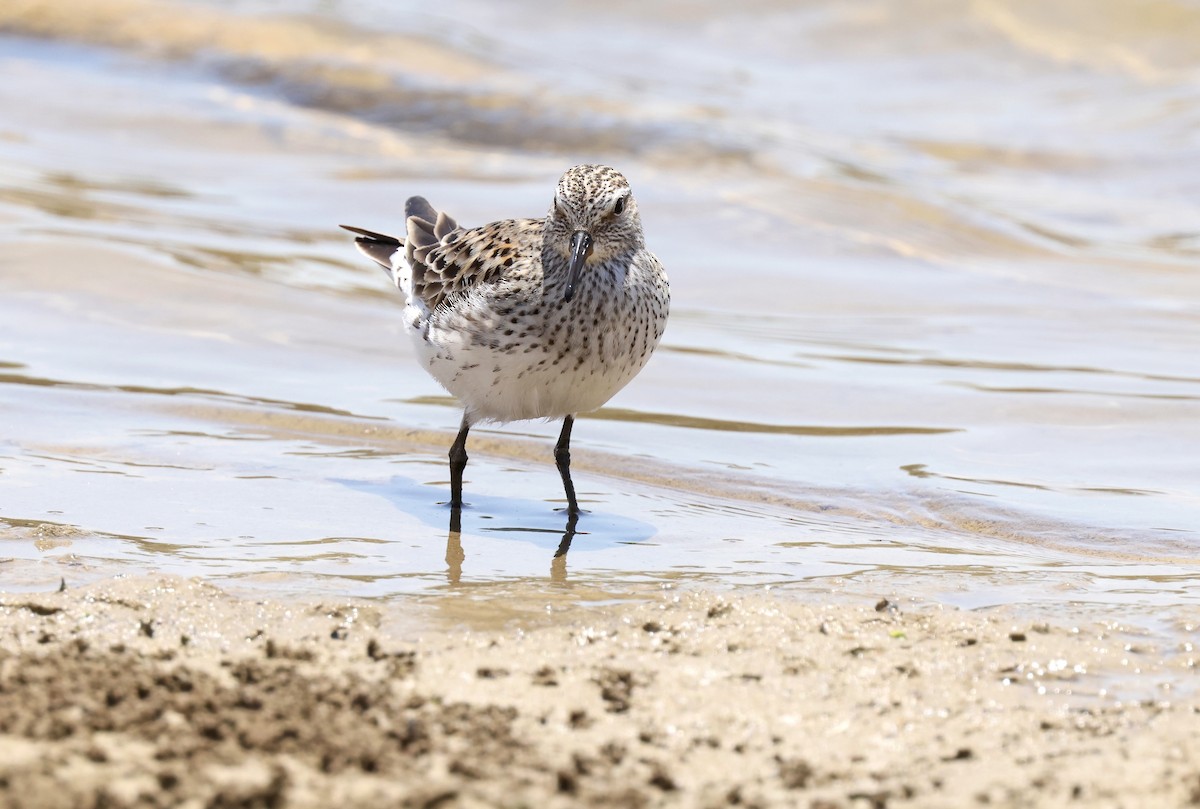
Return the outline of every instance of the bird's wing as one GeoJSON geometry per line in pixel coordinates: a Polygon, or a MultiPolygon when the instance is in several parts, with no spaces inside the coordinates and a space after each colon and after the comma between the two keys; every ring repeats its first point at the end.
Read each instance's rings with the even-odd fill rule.
{"type": "Polygon", "coordinates": [[[503,220],[469,230],[457,227],[456,223],[444,213],[434,211],[422,198],[414,198],[405,209],[415,211],[409,215],[406,254],[413,273],[413,293],[432,310],[453,295],[466,293],[483,284],[494,283],[504,278],[519,261],[523,267],[533,255],[540,257],[542,220],[532,219],[503,220]],[[422,205],[427,209],[424,216],[417,212],[422,205]]]}

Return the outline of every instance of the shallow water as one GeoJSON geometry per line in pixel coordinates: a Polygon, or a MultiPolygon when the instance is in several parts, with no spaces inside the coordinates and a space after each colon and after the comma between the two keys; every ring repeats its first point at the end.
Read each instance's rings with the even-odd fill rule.
{"type": "Polygon", "coordinates": [[[8,587],[41,587],[137,569],[168,570],[267,592],[608,600],[646,585],[767,586],[823,595],[898,594],[971,606],[1076,602],[1096,609],[1195,605],[1200,542],[1200,298],[1197,161],[1200,129],[1200,10],[1183,3],[1056,4],[925,2],[900,13],[889,2],[754,4],[754,13],[573,2],[551,18],[529,8],[458,2],[401,15],[390,4],[100,1],[72,10],[33,0],[0,8],[0,240],[0,573],[8,587]],[[459,422],[455,404],[412,363],[395,293],[334,225],[395,229],[405,195],[420,192],[467,224],[542,212],[562,168],[588,159],[617,164],[635,185],[649,240],[672,276],[673,316],[662,347],[639,379],[574,431],[575,478],[587,514],[569,531],[550,451],[558,425],[524,423],[473,432],[461,535],[447,530],[445,453],[459,422]]]}

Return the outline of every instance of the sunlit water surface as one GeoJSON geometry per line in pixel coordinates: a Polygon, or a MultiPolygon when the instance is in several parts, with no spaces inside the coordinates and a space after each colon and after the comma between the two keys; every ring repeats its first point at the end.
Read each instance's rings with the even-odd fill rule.
{"type": "MultiPolygon", "coordinates": [[[[1200,112],[1200,10],[1180,3],[1160,28],[1105,29],[1084,4],[921,3],[901,16],[889,3],[756,4],[754,21],[709,3],[678,15],[636,5],[575,3],[552,15],[463,1],[401,15],[389,4],[99,1],[70,12],[37,1],[0,10],[0,105],[0,422],[0,575],[6,588],[38,588],[148,569],[200,576],[251,591],[369,596],[564,597],[597,602],[660,586],[770,587],[819,597],[895,595],[966,605],[1074,603],[1090,609],[1195,606],[1200,545],[1200,245],[1197,177],[1200,112]],[[544,212],[561,169],[589,159],[618,165],[634,182],[651,246],[672,275],[673,317],[659,354],[610,407],[579,420],[572,445],[584,516],[569,524],[551,454],[557,424],[523,423],[474,431],[461,531],[450,531],[445,454],[459,420],[455,404],[414,364],[386,278],[358,257],[337,223],[395,230],[405,196],[420,192],[467,224],[544,212]]],[[[1131,3],[1104,3],[1122,20],[1131,3]]]]}

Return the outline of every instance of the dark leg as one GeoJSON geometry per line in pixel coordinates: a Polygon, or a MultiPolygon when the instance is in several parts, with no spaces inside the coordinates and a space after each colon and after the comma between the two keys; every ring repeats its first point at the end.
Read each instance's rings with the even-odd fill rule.
{"type": "Polygon", "coordinates": [[[569,415],[564,418],[563,427],[554,451],[557,466],[561,476],[568,502],[568,514],[576,515],[580,512],[576,497],[575,491],[570,474],[570,456],[569,443],[574,420],[573,416],[569,415]]]}
{"type": "Polygon", "coordinates": [[[471,425],[466,414],[464,414],[458,434],[449,452],[451,479],[451,507],[455,509],[461,508],[463,504],[462,497],[462,483],[463,475],[468,459],[465,447],[468,433],[471,425]]]}

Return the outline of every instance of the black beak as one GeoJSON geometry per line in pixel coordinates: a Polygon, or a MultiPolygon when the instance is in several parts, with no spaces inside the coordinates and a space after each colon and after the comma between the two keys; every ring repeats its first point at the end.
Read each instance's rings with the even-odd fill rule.
{"type": "Polygon", "coordinates": [[[571,252],[568,269],[566,289],[564,296],[564,302],[570,302],[574,295],[575,289],[581,276],[584,265],[592,250],[593,239],[586,231],[578,230],[571,235],[571,252]]]}

